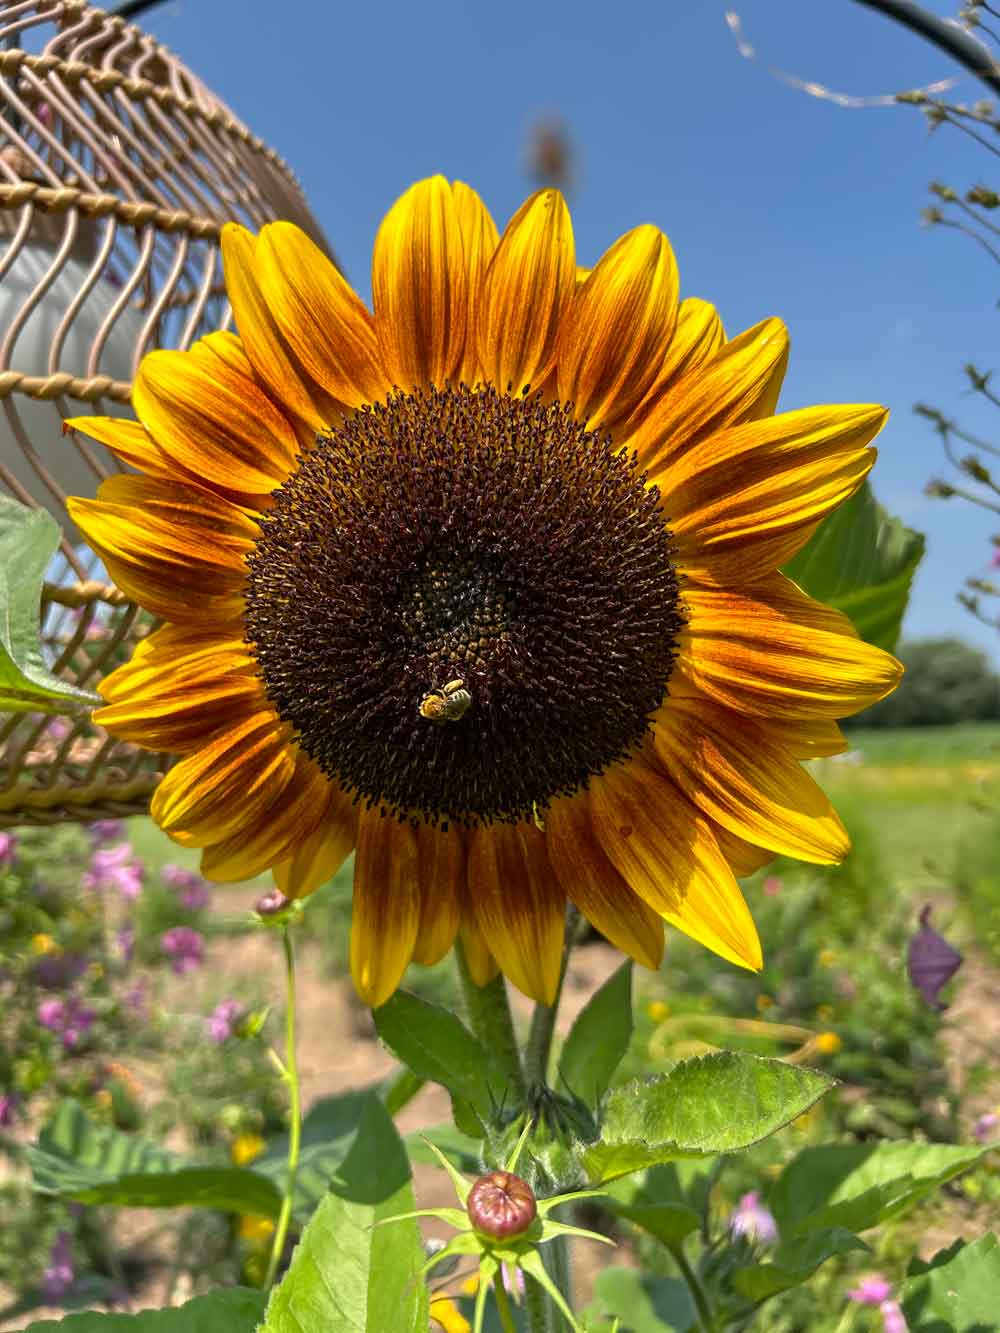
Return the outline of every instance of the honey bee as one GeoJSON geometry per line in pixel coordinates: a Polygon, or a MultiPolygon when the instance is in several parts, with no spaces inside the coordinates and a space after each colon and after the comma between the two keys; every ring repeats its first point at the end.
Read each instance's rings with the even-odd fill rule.
{"type": "Polygon", "coordinates": [[[419,707],[420,716],[437,725],[442,725],[447,722],[457,722],[465,715],[472,703],[472,698],[462,679],[448,681],[443,687],[433,689],[422,697],[419,707]]]}

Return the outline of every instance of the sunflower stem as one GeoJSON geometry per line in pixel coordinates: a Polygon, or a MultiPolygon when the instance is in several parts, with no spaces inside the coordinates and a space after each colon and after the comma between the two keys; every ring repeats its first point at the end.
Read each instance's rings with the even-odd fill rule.
{"type": "Polygon", "coordinates": [[[268,1289],[273,1285],[284,1249],[290,1223],[299,1159],[301,1135],[301,1107],[296,1045],[296,1000],[294,951],[287,922],[281,929],[285,959],[286,987],[286,1033],[284,1071],[283,1078],[289,1087],[290,1105],[290,1126],[286,1184],[263,1288],[268,1289]]]}
{"type": "Polygon", "coordinates": [[[526,1312],[528,1333],[551,1333],[551,1327],[549,1319],[550,1304],[543,1288],[535,1279],[526,1274],[524,1307],[526,1312]]]}
{"type": "Polygon", "coordinates": [[[684,1252],[682,1241],[667,1247],[675,1261],[688,1288],[697,1312],[697,1325],[701,1333],[713,1333],[716,1327],[715,1320],[706,1293],[699,1277],[684,1252]]]}
{"type": "Polygon", "coordinates": [[[508,1297],[503,1282],[503,1268],[501,1264],[494,1279],[494,1293],[499,1317],[504,1333],[517,1333],[508,1297]]]}
{"type": "Polygon", "coordinates": [[[461,941],[456,941],[455,948],[467,1014],[474,1033],[504,1075],[507,1087],[519,1106],[526,1101],[526,1087],[524,1073],[515,1035],[506,987],[502,974],[496,977],[485,986],[479,987],[471,976],[461,941]]]}
{"type": "Polygon", "coordinates": [[[533,1014],[524,1057],[526,1078],[529,1089],[546,1088],[558,1007],[570,953],[578,940],[581,921],[580,914],[573,905],[569,905],[567,911],[561,967],[555,996],[552,1005],[536,1004],[533,1014]]]}

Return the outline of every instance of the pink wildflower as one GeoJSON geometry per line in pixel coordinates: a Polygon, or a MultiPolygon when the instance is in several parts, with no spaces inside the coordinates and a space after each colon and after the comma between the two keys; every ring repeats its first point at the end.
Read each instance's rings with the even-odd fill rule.
{"type": "Polygon", "coordinates": [[[196,873],[174,864],[166,864],[161,871],[163,881],[178,892],[181,903],[187,910],[196,911],[208,905],[209,899],[209,889],[204,880],[196,873]]]}
{"type": "Polygon", "coordinates": [[[212,1041],[218,1044],[222,1044],[233,1036],[236,1028],[245,1013],[244,1006],[234,999],[226,999],[219,1003],[207,1020],[208,1033],[212,1041]]]}
{"type": "Polygon", "coordinates": [[[873,1306],[879,1306],[890,1298],[892,1290],[890,1283],[879,1274],[872,1274],[861,1279],[857,1287],[848,1291],[848,1299],[859,1304],[873,1306]]]}
{"type": "Polygon", "coordinates": [[[17,840],[14,834],[0,831],[0,868],[13,864],[15,859],[17,840]]]}
{"type": "Polygon", "coordinates": [[[75,1277],[72,1255],[72,1240],[69,1232],[61,1229],[57,1235],[49,1257],[49,1262],[43,1274],[41,1285],[42,1294],[45,1300],[51,1303],[59,1302],[73,1284],[75,1277]]]}
{"type": "Polygon", "coordinates": [[[124,832],[124,820],[111,818],[103,820],[96,821],[88,826],[88,832],[96,845],[110,843],[123,836],[124,832]]]}
{"type": "Polygon", "coordinates": [[[178,926],[166,931],[161,937],[160,943],[162,950],[171,960],[173,970],[176,974],[181,975],[198,968],[203,960],[204,943],[201,934],[190,927],[178,926]]]}
{"type": "Polygon", "coordinates": [[[37,1009],[37,1020],[42,1026],[60,1036],[64,1049],[68,1051],[76,1048],[91,1026],[95,1016],[92,1010],[82,1003],[78,997],[50,997],[40,1002],[37,1009]]]}
{"type": "Polygon", "coordinates": [[[134,900],[141,893],[144,872],[142,862],[137,859],[130,844],[124,843],[112,848],[99,848],[93,852],[90,870],[83,875],[83,888],[94,890],[114,889],[124,898],[134,900]]]}
{"type": "Polygon", "coordinates": [[[997,1137],[997,1128],[1000,1123],[1000,1116],[992,1112],[988,1112],[978,1117],[973,1127],[973,1135],[977,1142],[984,1144],[991,1141],[997,1137]]]}
{"type": "Polygon", "coordinates": [[[780,894],[783,884],[781,878],[773,875],[765,878],[762,885],[763,893],[769,897],[774,897],[780,894]]]}
{"type": "Polygon", "coordinates": [[[730,1217],[729,1226],[730,1233],[734,1236],[743,1236],[751,1242],[758,1242],[763,1245],[771,1244],[777,1239],[778,1231],[776,1222],[772,1214],[760,1201],[759,1191],[750,1191],[742,1196],[736,1209],[730,1217]]]}

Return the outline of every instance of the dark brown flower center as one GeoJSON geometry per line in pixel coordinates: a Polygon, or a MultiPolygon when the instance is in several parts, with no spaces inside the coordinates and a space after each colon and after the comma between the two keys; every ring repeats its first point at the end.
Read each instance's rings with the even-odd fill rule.
{"type": "Polygon", "coordinates": [[[636,746],[665,694],[681,624],[677,583],[658,495],[627,454],[611,452],[608,439],[583,428],[561,404],[462,387],[394,395],[321,436],[294,474],[275,492],[250,561],[245,630],[269,696],[310,757],[361,799],[396,815],[471,824],[533,817],[555,796],[576,791],[636,746]]]}

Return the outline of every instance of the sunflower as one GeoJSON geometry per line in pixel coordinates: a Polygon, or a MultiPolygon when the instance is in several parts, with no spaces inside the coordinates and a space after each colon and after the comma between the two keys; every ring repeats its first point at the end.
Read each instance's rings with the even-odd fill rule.
{"type": "Polygon", "coordinates": [[[828,513],[855,492],[872,466],[883,408],[856,404],[774,413],[789,349],[783,323],[769,318],[729,341],[711,304],[678,297],[678,271],[666,236],[648,224],[623,235],[590,271],[577,267],[569,212],[558,191],[540,190],[518,209],[502,236],[474,190],[438,177],[415,184],[389,211],[374,241],[371,313],[313,241],[290,223],[222,232],[226,283],[239,333],[214,332],[186,352],[154,351],[141,363],[132,396],[137,421],[92,417],[70,422],[138,470],[103,482],[96,500],[74,499],[70,513],[127,595],[164,621],[103,684],[98,722],[126,741],[181,756],[154,793],[152,815],[177,843],[202,849],[202,874],[214,881],[242,880],[270,869],[287,896],[312,893],[354,851],[353,979],[373,1007],[390,997],[409,962],[435,963],[460,937],[473,979],[483,985],[500,970],[527,995],[551,1003],[558,983],[567,899],[622,951],[654,969],[662,958],[664,920],[737,965],[760,968],[759,937],[737,882],[779,853],[824,865],[843,858],[849,839],[830,804],[799,761],[846,749],[836,722],[892,690],[901,667],[779,572],[828,513]]]}

